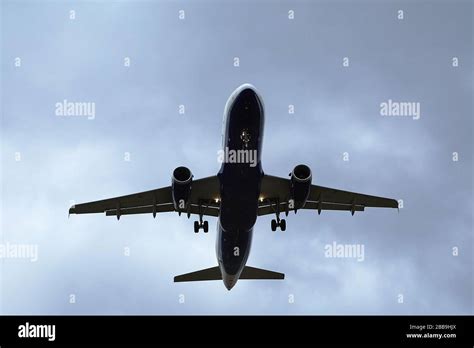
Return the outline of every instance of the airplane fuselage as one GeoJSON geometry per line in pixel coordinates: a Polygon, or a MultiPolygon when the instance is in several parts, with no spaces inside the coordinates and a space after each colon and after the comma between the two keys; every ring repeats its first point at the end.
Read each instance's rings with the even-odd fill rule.
{"type": "Polygon", "coordinates": [[[218,232],[216,247],[217,258],[225,286],[230,290],[236,283],[247,261],[251,247],[253,228],[257,218],[258,199],[260,194],[261,180],[264,175],[261,164],[261,154],[264,125],[264,108],[262,100],[252,85],[244,84],[235,90],[227,102],[224,113],[223,145],[225,153],[230,155],[225,158],[218,174],[220,185],[220,211],[217,228],[218,232]]]}

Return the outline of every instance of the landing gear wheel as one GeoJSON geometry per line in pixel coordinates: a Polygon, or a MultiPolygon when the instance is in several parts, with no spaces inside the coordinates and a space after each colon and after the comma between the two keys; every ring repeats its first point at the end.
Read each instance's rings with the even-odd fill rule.
{"type": "Polygon", "coordinates": [[[280,227],[281,231],[285,231],[286,229],[286,220],[284,219],[283,218],[280,222],[280,227]]]}
{"type": "Polygon", "coordinates": [[[277,227],[277,223],[275,219],[272,219],[271,222],[271,229],[274,233],[275,232],[277,227]]]}
{"type": "Polygon", "coordinates": [[[209,229],[208,221],[204,221],[203,226],[204,233],[208,233],[208,227],[209,229]]]}
{"type": "Polygon", "coordinates": [[[194,232],[197,233],[198,233],[200,228],[199,223],[200,222],[196,221],[194,223],[194,232]]]}

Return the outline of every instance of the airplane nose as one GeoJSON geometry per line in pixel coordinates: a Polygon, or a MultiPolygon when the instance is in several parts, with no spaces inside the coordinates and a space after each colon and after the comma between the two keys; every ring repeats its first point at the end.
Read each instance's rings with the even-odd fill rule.
{"type": "Polygon", "coordinates": [[[247,88],[241,91],[238,99],[244,108],[256,107],[259,103],[258,97],[256,93],[253,89],[249,88],[247,88]]]}
{"type": "Polygon", "coordinates": [[[251,98],[256,96],[256,95],[255,91],[251,88],[246,88],[241,91],[240,96],[244,97],[245,98],[251,98]]]}
{"type": "Polygon", "coordinates": [[[249,117],[254,118],[253,116],[259,114],[261,109],[261,105],[259,97],[254,89],[250,88],[244,88],[239,94],[235,101],[233,109],[234,110],[239,113],[240,117],[245,118],[249,117]]]}

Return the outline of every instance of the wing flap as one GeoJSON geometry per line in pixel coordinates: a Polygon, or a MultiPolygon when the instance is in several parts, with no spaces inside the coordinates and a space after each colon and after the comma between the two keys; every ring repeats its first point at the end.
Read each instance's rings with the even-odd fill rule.
{"type": "MultiPolygon", "coordinates": [[[[344,211],[352,211],[352,205],[344,204],[330,203],[326,203],[322,202],[321,205],[321,210],[344,211]]],[[[265,204],[259,206],[257,213],[258,216],[268,215],[271,214],[275,214],[276,208],[276,204],[271,205],[269,204],[265,204]]],[[[311,210],[319,210],[319,202],[307,201],[305,205],[302,209],[311,210]]],[[[280,202],[280,212],[285,212],[286,210],[287,202],[280,202]]],[[[361,205],[354,205],[354,211],[364,211],[365,207],[361,205]]]]}
{"type": "MultiPolygon", "coordinates": [[[[166,203],[168,204],[164,204],[156,205],[156,206],[155,210],[152,205],[150,206],[135,207],[131,208],[120,209],[120,215],[144,214],[152,213],[155,211],[157,212],[155,213],[170,212],[174,211],[174,205],[171,203],[166,203]]],[[[116,216],[117,214],[117,209],[106,210],[106,216],[116,216]]]]}
{"type": "MultiPolygon", "coordinates": [[[[120,209],[120,215],[146,214],[150,214],[156,211],[156,213],[169,212],[175,211],[173,203],[157,205],[155,210],[152,205],[148,206],[120,209]]],[[[210,216],[217,217],[219,214],[219,207],[214,205],[210,205],[202,208],[203,216],[210,216]]],[[[189,212],[194,215],[199,215],[199,206],[195,204],[191,204],[190,207],[189,212]]],[[[117,209],[106,210],[106,216],[117,216],[117,209]]],[[[185,214],[187,212],[182,212],[185,214]]]]}

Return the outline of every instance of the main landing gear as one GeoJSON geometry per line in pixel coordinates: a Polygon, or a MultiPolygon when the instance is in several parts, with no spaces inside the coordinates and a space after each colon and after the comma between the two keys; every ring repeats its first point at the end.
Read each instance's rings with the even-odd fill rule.
{"type": "Polygon", "coordinates": [[[194,232],[197,233],[198,233],[201,228],[203,229],[204,233],[208,233],[208,227],[209,229],[208,222],[209,221],[202,221],[202,218],[200,218],[200,221],[195,221],[194,224],[194,232]]]}
{"type": "MultiPolygon", "coordinates": [[[[276,208],[273,209],[276,214],[276,219],[272,219],[271,222],[271,229],[274,233],[277,229],[278,228],[280,228],[281,231],[285,231],[286,229],[286,220],[284,219],[280,219],[280,202],[278,198],[275,203],[276,208]]],[[[271,201],[271,204],[272,208],[273,208],[273,204],[271,201]]]]}
{"type": "Polygon", "coordinates": [[[277,219],[276,220],[274,219],[271,220],[271,228],[274,233],[278,227],[282,230],[280,231],[285,231],[286,229],[286,220],[284,219],[280,219],[277,215],[277,219]]]}
{"type": "Polygon", "coordinates": [[[203,229],[204,233],[208,233],[209,229],[208,221],[203,221],[203,215],[205,211],[205,210],[208,206],[207,205],[204,209],[202,201],[199,204],[199,221],[195,221],[194,224],[194,232],[197,233],[198,233],[201,228],[203,229]]]}

